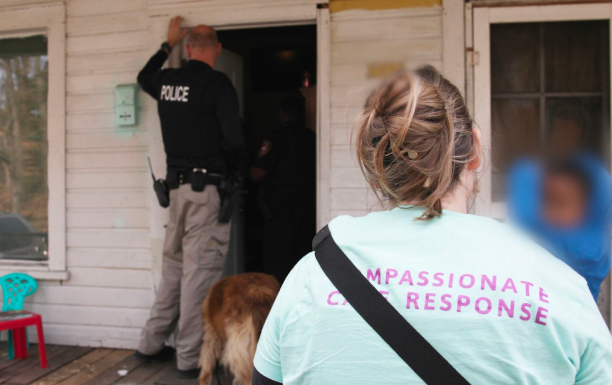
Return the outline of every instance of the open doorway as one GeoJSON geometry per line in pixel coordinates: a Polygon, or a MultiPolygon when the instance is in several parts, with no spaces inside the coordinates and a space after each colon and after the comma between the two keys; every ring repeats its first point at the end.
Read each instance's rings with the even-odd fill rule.
{"type": "MultiPolygon", "coordinates": [[[[314,197],[316,178],[316,133],[317,33],[316,25],[240,29],[217,31],[223,50],[214,68],[225,73],[233,82],[238,94],[240,108],[251,164],[257,165],[257,159],[268,150],[270,145],[277,151],[278,144],[269,140],[279,136],[277,131],[286,129],[280,111],[288,99],[299,100],[303,108],[303,126],[312,132],[312,154],[306,154],[301,161],[308,163],[312,170],[312,208],[300,208],[304,213],[300,219],[301,225],[277,224],[279,241],[287,240],[287,231],[299,232],[302,240],[313,237],[316,225],[316,206],[314,197]],[[287,230],[287,226],[294,227],[291,231],[287,230]]],[[[278,162],[286,162],[271,169],[263,180],[257,182],[246,176],[240,209],[233,218],[231,242],[225,274],[233,274],[245,271],[258,271],[272,273],[282,280],[284,272],[270,268],[271,261],[263,256],[270,253],[269,242],[271,225],[270,212],[275,212],[278,217],[278,207],[268,207],[281,204],[278,199],[269,199],[277,188],[270,180],[282,173],[285,178],[294,167],[296,174],[302,172],[294,166],[296,159],[289,160],[286,156],[278,156],[278,162]]],[[[304,199],[300,192],[294,190],[293,195],[281,197],[280,201],[304,199]]],[[[297,262],[301,256],[288,255],[287,259],[297,262]]],[[[281,211],[295,211],[291,205],[285,205],[281,211]]],[[[188,59],[183,52],[182,60],[188,59]]]]}

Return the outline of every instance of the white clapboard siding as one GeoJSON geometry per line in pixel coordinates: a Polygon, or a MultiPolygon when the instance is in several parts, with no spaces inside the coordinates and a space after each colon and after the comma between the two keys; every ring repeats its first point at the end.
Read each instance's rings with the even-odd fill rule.
{"type": "MultiPolygon", "coordinates": [[[[67,111],[69,115],[75,113],[83,113],[89,115],[93,112],[108,112],[112,113],[114,110],[114,91],[109,89],[110,90],[98,91],[92,91],[81,93],[68,93],[66,100],[67,104],[67,111]]],[[[143,108],[148,105],[147,98],[140,98],[139,103],[141,110],[140,114],[143,115],[143,108]]]]}
{"type": "Polygon", "coordinates": [[[103,53],[110,52],[116,52],[129,51],[135,49],[139,50],[148,44],[150,37],[148,31],[130,31],[126,32],[119,32],[96,35],[80,36],[73,37],[67,40],[66,48],[68,55],[76,55],[89,54],[99,52],[103,53]]]}
{"type": "MultiPolygon", "coordinates": [[[[368,78],[368,68],[361,63],[340,63],[331,65],[331,80],[333,86],[340,85],[363,85],[370,82],[374,84],[380,83],[381,79],[372,79],[368,78]]],[[[407,60],[403,62],[403,67],[406,69],[412,69],[420,65],[429,64],[441,70],[443,66],[442,61],[429,58],[420,58],[416,58],[407,60]]]]}
{"type": "Polygon", "coordinates": [[[110,73],[116,72],[131,71],[133,77],[130,83],[135,83],[137,74],[143,64],[143,55],[146,54],[146,48],[127,52],[115,52],[83,54],[75,56],[69,56],[67,59],[67,72],[70,76],[83,74],[110,73]]]}
{"type": "Polygon", "coordinates": [[[350,210],[373,209],[378,209],[380,205],[371,189],[366,187],[362,188],[346,189],[341,188],[333,189],[331,197],[333,207],[339,210],[350,210]]]}
{"type": "Polygon", "coordinates": [[[71,0],[68,5],[67,10],[67,15],[69,19],[77,17],[84,17],[96,15],[101,16],[112,14],[118,14],[130,12],[146,12],[147,4],[147,0],[106,0],[102,1],[94,0],[71,0]]]}
{"type": "Polygon", "coordinates": [[[442,29],[440,13],[438,9],[433,8],[427,9],[423,12],[413,11],[414,16],[408,17],[405,12],[398,13],[397,17],[390,17],[393,15],[388,15],[382,23],[380,19],[373,19],[366,17],[363,19],[351,19],[344,21],[339,17],[334,18],[335,23],[332,24],[332,43],[355,41],[359,42],[368,41],[373,41],[437,37],[441,37],[442,29]]]}
{"type": "Polygon", "coordinates": [[[133,189],[141,189],[149,184],[151,176],[147,170],[112,171],[102,170],[74,170],[68,174],[67,181],[67,187],[69,190],[86,189],[106,189],[110,188],[133,189]]]}
{"type": "MultiPolygon", "coordinates": [[[[73,113],[68,115],[66,123],[68,132],[73,131],[84,131],[104,129],[112,129],[123,130],[123,128],[117,128],[115,125],[115,118],[114,111],[108,107],[101,111],[91,111],[84,113],[73,113]]],[[[139,122],[138,129],[145,130],[149,127],[148,114],[141,108],[139,116],[139,122]]],[[[141,93],[140,101],[145,96],[141,93]]]]}
{"type": "Polygon", "coordinates": [[[67,25],[67,34],[68,38],[79,36],[85,36],[97,34],[110,33],[140,31],[144,31],[148,30],[148,18],[145,12],[139,11],[116,13],[104,15],[95,15],[69,18],[67,25]]]}
{"type": "Polygon", "coordinates": [[[68,233],[67,242],[69,247],[92,247],[107,248],[122,247],[127,249],[134,248],[146,248],[150,247],[150,238],[147,230],[133,229],[126,228],[124,229],[90,229],[84,230],[78,229],[74,229],[68,233]]]}
{"type": "Polygon", "coordinates": [[[357,160],[356,154],[350,151],[350,146],[346,145],[333,145],[331,152],[331,163],[332,167],[345,168],[354,168],[359,167],[357,160]]]}
{"type": "Polygon", "coordinates": [[[102,209],[69,209],[67,213],[67,225],[68,229],[103,229],[107,228],[118,229],[149,229],[150,223],[149,212],[146,208],[136,209],[100,208],[102,209]]]}
{"type": "Polygon", "coordinates": [[[107,73],[97,74],[92,74],[72,75],[68,77],[67,86],[68,92],[72,94],[81,94],[86,91],[105,91],[109,92],[113,91],[116,85],[122,84],[135,83],[136,79],[133,68],[129,70],[121,71],[115,71],[107,73]]]}
{"type": "MultiPolygon", "coordinates": [[[[334,103],[332,100],[331,117],[331,121],[332,125],[344,125],[348,127],[351,127],[355,119],[362,110],[364,100],[354,100],[351,104],[343,103],[334,103]]],[[[332,90],[334,88],[332,85],[332,90]]]]}
{"type": "Polygon", "coordinates": [[[364,188],[366,185],[366,183],[362,173],[359,167],[332,167],[331,172],[332,176],[331,179],[332,192],[334,188],[364,188]]]}
{"type": "Polygon", "coordinates": [[[427,37],[402,40],[388,40],[357,42],[350,42],[332,43],[332,64],[355,63],[357,62],[365,64],[375,61],[380,62],[391,61],[395,62],[399,61],[402,62],[408,59],[414,60],[421,59],[439,60],[442,54],[442,39],[439,37],[427,37]]]}
{"type": "Polygon", "coordinates": [[[442,13],[439,7],[380,11],[354,10],[332,14],[331,65],[331,181],[330,204],[332,217],[343,214],[358,216],[381,209],[379,203],[368,189],[364,178],[359,168],[350,140],[354,121],[362,109],[363,104],[369,93],[382,79],[368,77],[368,68],[372,65],[399,64],[405,68],[410,69],[422,64],[429,64],[442,69],[442,13]]]}
{"type": "Polygon", "coordinates": [[[351,104],[357,103],[360,107],[363,102],[371,92],[379,83],[379,79],[369,79],[358,84],[343,84],[333,85],[331,89],[331,97],[333,102],[351,104]]]}
{"type": "Polygon", "coordinates": [[[141,149],[135,150],[112,151],[105,151],[101,150],[97,151],[92,150],[84,151],[69,151],[66,158],[67,168],[70,169],[132,169],[136,168],[138,169],[147,167],[146,151],[141,149]],[[122,156],[117,156],[118,152],[122,156]]]}
{"type": "Polygon", "coordinates": [[[69,150],[105,148],[115,148],[146,147],[148,143],[148,131],[142,129],[120,128],[92,131],[68,132],[66,145],[69,150]]]}
{"type": "Polygon", "coordinates": [[[113,307],[143,309],[149,310],[153,302],[153,293],[148,289],[105,288],[97,287],[88,287],[66,286],[47,285],[41,284],[34,295],[28,298],[29,303],[44,305],[92,306],[93,307],[113,307]]]}
{"type": "MultiPolygon", "coordinates": [[[[152,276],[151,272],[147,270],[143,270],[119,268],[88,268],[72,267],[70,279],[63,284],[66,286],[82,286],[95,287],[118,288],[145,289],[150,289],[152,286],[152,276]]],[[[119,245],[115,247],[123,247],[119,245]]]]}
{"type": "Polygon", "coordinates": [[[150,269],[152,264],[150,251],[147,249],[137,249],[107,248],[101,249],[93,247],[78,248],[72,247],[67,252],[69,268],[78,267],[101,268],[116,268],[120,266],[125,269],[142,269],[146,270],[150,269]]]}
{"type": "MultiPolygon", "coordinates": [[[[45,319],[44,331],[45,333],[45,342],[48,344],[53,344],[75,346],[100,347],[131,349],[136,349],[141,333],[141,328],[137,327],[128,327],[124,326],[120,327],[88,326],[72,324],[58,324],[50,323],[45,319]]],[[[33,331],[27,335],[34,343],[37,342],[36,333],[33,331]]]]}
{"type": "MultiPolygon", "coordinates": [[[[349,124],[345,125],[341,124],[339,125],[332,125],[331,130],[331,146],[340,145],[350,145],[354,146],[354,143],[351,143],[351,140],[355,141],[357,133],[356,128],[349,124]]],[[[350,149],[351,153],[354,153],[354,147],[350,149]]]]}
{"type": "MultiPolygon", "coordinates": [[[[28,310],[41,314],[45,323],[100,326],[127,327],[143,327],[149,315],[149,309],[114,307],[78,306],[29,303],[24,307],[28,310]]],[[[122,297],[117,297],[116,300],[120,301],[122,297]]]]}
{"type": "Polygon", "coordinates": [[[372,211],[365,208],[361,209],[357,209],[349,210],[351,209],[333,210],[331,212],[331,217],[332,219],[338,217],[338,216],[347,215],[354,217],[359,217],[364,216],[371,212],[372,211]]]}

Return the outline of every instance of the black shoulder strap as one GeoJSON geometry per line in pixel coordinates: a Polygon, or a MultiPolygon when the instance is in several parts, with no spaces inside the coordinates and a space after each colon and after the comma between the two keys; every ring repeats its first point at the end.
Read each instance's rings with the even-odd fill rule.
{"type": "Polygon", "coordinates": [[[327,225],[313,238],[313,247],[317,261],[324,272],[336,288],[359,314],[427,385],[470,385],[461,375],[378,291],[353,264],[335,242],[327,225]]]}

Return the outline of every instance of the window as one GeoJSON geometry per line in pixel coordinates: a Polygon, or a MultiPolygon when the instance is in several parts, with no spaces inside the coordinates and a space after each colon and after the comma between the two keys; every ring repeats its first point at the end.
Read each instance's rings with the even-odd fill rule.
{"type": "Polygon", "coordinates": [[[0,39],[0,259],[46,260],[48,256],[48,208],[47,161],[48,152],[47,129],[48,60],[47,51],[47,38],[43,34],[29,37],[0,39]]]}
{"type": "Polygon", "coordinates": [[[66,9],[62,2],[6,7],[0,14],[0,276],[15,271],[27,273],[37,279],[66,280],[69,276],[66,265],[66,9]]]}
{"type": "Polygon", "coordinates": [[[570,22],[492,24],[490,29],[491,55],[491,131],[492,153],[492,201],[504,201],[505,172],[514,159],[524,155],[548,153],[559,154],[581,149],[592,151],[607,159],[608,154],[609,90],[609,21],[577,21],[570,22]]]}

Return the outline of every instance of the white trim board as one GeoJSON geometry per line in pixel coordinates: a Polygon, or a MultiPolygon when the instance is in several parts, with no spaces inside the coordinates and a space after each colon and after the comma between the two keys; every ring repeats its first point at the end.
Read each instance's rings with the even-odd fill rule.
{"type": "Polygon", "coordinates": [[[466,80],[465,63],[465,55],[464,0],[443,0],[443,12],[442,16],[443,24],[443,73],[451,82],[457,86],[463,95],[465,95],[466,80]]]}
{"type": "Polygon", "coordinates": [[[49,225],[48,231],[49,237],[49,261],[35,269],[29,265],[22,265],[17,260],[14,264],[2,265],[2,270],[22,271],[43,279],[67,279],[66,267],[66,131],[65,127],[66,117],[66,12],[64,3],[60,2],[42,4],[35,4],[23,7],[0,8],[0,36],[4,34],[14,36],[16,32],[22,31],[27,36],[33,30],[41,31],[48,36],[48,54],[49,60],[47,113],[48,157],[47,161],[49,197],[48,207],[49,225]]]}
{"type": "Polygon", "coordinates": [[[317,99],[317,219],[317,230],[325,226],[331,219],[331,101],[331,24],[329,8],[322,8],[317,10],[317,99]]]}

